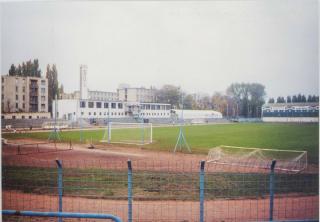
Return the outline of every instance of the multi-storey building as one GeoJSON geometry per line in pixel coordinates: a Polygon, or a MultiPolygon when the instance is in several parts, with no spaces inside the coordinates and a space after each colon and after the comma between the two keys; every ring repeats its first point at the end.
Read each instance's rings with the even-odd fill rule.
{"type": "Polygon", "coordinates": [[[262,120],[265,122],[318,122],[319,120],[319,103],[278,103],[272,104],[268,103],[270,104],[265,104],[262,108],[262,120]]]}
{"type": "Polygon", "coordinates": [[[151,88],[149,89],[142,87],[138,88],[124,87],[125,88],[121,88],[117,89],[118,97],[120,101],[129,102],[140,102],[151,103],[155,101],[155,90],[151,88]]]}
{"type": "Polygon", "coordinates": [[[2,106],[2,113],[31,112],[29,113],[38,112],[48,112],[48,82],[46,78],[33,77],[13,76],[7,76],[1,76],[2,94],[2,100],[1,98],[2,106]]]}

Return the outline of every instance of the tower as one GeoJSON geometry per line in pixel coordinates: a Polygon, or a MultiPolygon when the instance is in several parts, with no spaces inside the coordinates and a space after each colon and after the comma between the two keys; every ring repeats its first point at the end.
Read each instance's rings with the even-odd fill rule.
{"type": "Polygon", "coordinates": [[[88,95],[87,80],[86,81],[87,73],[87,66],[85,65],[80,65],[80,99],[88,99],[88,95]]]}

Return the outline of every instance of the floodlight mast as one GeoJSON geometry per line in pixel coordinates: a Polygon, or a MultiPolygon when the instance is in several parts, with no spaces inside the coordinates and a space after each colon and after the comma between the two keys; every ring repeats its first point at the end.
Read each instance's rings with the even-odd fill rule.
{"type": "Polygon", "coordinates": [[[174,153],[175,151],[176,153],[178,146],[180,151],[182,150],[183,144],[186,146],[187,150],[191,153],[191,150],[189,146],[185,137],[184,128],[183,129],[184,124],[183,109],[184,109],[183,102],[183,95],[181,92],[181,109],[182,107],[181,114],[181,119],[179,129],[179,133],[178,138],[174,149],[174,153]]]}

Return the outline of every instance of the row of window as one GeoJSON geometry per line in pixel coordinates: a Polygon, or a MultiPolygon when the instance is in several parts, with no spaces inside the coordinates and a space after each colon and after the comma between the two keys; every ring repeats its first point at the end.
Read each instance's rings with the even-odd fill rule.
{"type": "MultiPolygon", "coordinates": [[[[27,117],[23,115],[22,114],[21,119],[26,119],[27,117]]],[[[16,116],[14,115],[13,114],[12,119],[16,119],[16,116]]],[[[1,117],[3,120],[5,118],[3,114],[1,117]]],[[[28,116],[28,119],[32,119],[32,116],[28,116]]],[[[38,116],[36,116],[36,119],[38,119],[41,117],[38,116]]],[[[43,118],[42,116],[41,119],[45,119],[47,118],[43,116],[43,118]]]]}
{"type": "MultiPolygon", "coordinates": [[[[90,102],[86,103],[86,101],[80,101],[80,108],[86,108],[87,105],[89,109],[90,108],[102,108],[102,104],[103,106],[103,108],[109,108],[109,103],[95,102],[90,102]]],[[[111,103],[111,108],[113,109],[117,109],[115,108],[121,109],[123,108],[123,104],[121,103],[111,103]]]]}
{"type": "Polygon", "coordinates": [[[142,110],[170,110],[171,106],[170,108],[170,105],[154,105],[146,104],[142,104],[141,107],[142,110]]]}
{"type": "MultiPolygon", "coordinates": [[[[111,117],[112,116],[125,116],[124,112],[110,112],[111,117]]],[[[105,113],[99,112],[99,115],[100,116],[104,115],[105,116],[109,115],[109,112],[103,112],[105,113]]],[[[94,115],[92,116],[97,116],[98,114],[98,113],[94,112],[93,113],[89,112],[88,111],[88,115],[91,116],[92,113],[94,115]]],[[[81,112],[82,117],[84,114],[84,112],[81,112]]]]}
{"type": "Polygon", "coordinates": [[[165,114],[167,113],[141,113],[141,116],[167,116],[165,115],[169,116],[171,114],[169,113],[165,114]]]}

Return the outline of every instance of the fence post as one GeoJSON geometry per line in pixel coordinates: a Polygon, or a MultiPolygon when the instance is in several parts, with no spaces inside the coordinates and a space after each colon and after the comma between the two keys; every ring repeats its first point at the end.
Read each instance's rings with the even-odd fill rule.
{"type": "Polygon", "coordinates": [[[272,160],[272,162],[270,168],[270,173],[269,177],[270,177],[269,183],[270,195],[270,200],[269,217],[269,221],[273,221],[273,215],[274,199],[274,169],[276,164],[276,160],[272,160]]]}
{"type": "Polygon", "coordinates": [[[132,167],[131,160],[129,160],[127,161],[128,167],[128,222],[132,222],[132,167]]]}
{"type": "MultiPolygon", "coordinates": [[[[61,212],[62,212],[62,204],[63,188],[63,174],[62,161],[60,160],[56,160],[56,161],[58,168],[58,187],[59,203],[59,207],[58,211],[61,212]]],[[[58,219],[58,222],[62,222],[62,218],[60,216],[58,219]]]]}
{"type": "Polygon", "coordinates": [[[204,222],[204,171],[205,161],[202,160],[200,166],[200,222],[204,222]]]}

